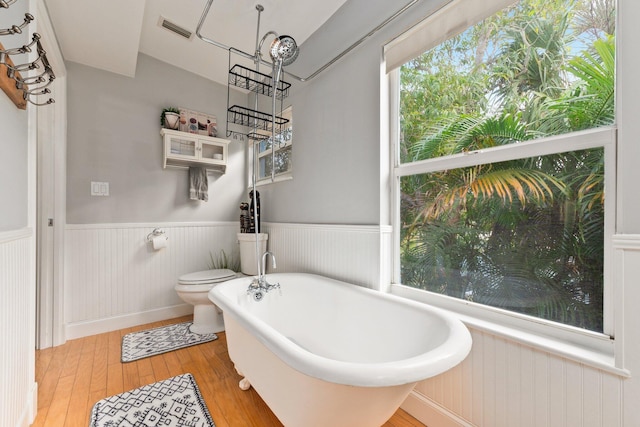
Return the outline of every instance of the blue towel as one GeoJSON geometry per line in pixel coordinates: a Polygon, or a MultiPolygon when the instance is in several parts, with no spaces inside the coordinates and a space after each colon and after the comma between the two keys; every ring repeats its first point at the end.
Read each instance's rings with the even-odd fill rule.
{"type": "Polygon", "coordinates": [[[191,200],[195,200],[208,201],[208,181],[206,169],[202,167],[189,167],[189,179],[190,185],[189,196],[191,200]]]}

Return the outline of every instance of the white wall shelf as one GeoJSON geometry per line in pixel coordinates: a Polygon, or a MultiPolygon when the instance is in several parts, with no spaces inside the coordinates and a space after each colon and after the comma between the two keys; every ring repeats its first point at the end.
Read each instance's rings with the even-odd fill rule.
{"type": "Polygon", "coordinates": [[[215,172],[225,173],[228,157],[228,148],[229,140],[191,133],[172,130],[163,128],[160,133],[163,137],[163,169],[168,166],[179,167],[199,166],[215,172]]]}

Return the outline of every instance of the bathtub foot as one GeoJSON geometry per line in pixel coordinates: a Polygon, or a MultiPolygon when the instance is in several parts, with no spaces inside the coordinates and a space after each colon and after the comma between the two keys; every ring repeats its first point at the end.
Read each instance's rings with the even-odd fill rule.
{"type": "Polygon", "coordinates": [[[251,386],[250,381],[245,378],[243,378],[239,383],[239,388],[244,391],[248,390],[251,386]]]}

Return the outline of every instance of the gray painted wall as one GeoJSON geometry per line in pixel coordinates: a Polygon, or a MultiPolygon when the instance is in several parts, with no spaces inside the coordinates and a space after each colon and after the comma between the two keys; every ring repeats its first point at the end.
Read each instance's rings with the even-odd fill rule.
{"type": "MultiPolygon", "coordinates": [[[[261,187],[263,220],[271,222],[365,224],[390,224],[388,170],[388,132],[381,132],[381,115],[388,106],[380,97],[382,46],[393,38],[405,31],[437,7],[444,0],[429,0],[420,2],[311,81],[304,83],[295,83],[288,101],[293,105],[294,132],[293,165],[293,180],[261,187]]],[[[366,0],[350,0],[332,18],[301,46],[300,60],[289,67],[292,72],[303,77],[308,76],[408,2],[377,2],[373,5],[366,0]],[[363,15],[376,15],[348,35],[344,35],[345,28],[350,29],[349,22],[360,23],[363,15]],[[319,62],[307,52],[317,53],[326,60],[319,62]],[[387,8],[385,13],[372,9],[387,8]]]]}
{"type": "MultiPolygon", "coordinates": [[[[0,89],[0,155],[3,160],[0,170],[0,231],[14,230],[26,227],[28,219],[28,163],[27,114],[26,110],[19,110],[7,96],[0,89]]],[[[0,28],[7,28],[23,21],[26,10],[26,2],[19,2],[8,9],[3,9],[0,18],[0,28]]],[[[6,48],[18,47],[26,44],[28,35],[26,31],[21,34],[3,37],[1,41],[6,48]]]]}
{"type": "MultiPolygon", "coordinates": [[[[187,171],[164,170],[160,168],[161,149],[157,117],[163,105],[178,105],[217,115],[221,130],[224,126],[227,88],[140,54],[135,80],[72,63],[69,64],[69,118],[67,223],[233,220],[237,218],[239,201],[246,199],[247,184],[243,143],[231,142],[232,163],[227,174],[212,182],[209,204],[187,200],[187,171]],[[111,197],[91,197],[89,193],[91,180],[110,182],[111,197]]],[[[419,3],[408,12],[309,83],[295,83],[285,105],[293,105],[294,125],[293,180],[260,186],[263,220],[271,222],[359,224],[389,224],[387,135],[381,135],[380,76],[381,46],[417,22],[443,0],[431,0],[419,3]]],[[[338,39],[336,28],[344,28],[354,14],[370,13],[365,0],[351,0],[334,17],[335,21],[323,27],[304,43],[299,64],[293,64],[292,71],[306,77],[318,67],[316,56],[330,58],[375,26],[378,21],[353,30],[349,37],[338,39]]],[[[248,97],[235,92],[231,102],[249,106],[248,97]]],[[[394,3],[386,12],[374,11],[379,20],[401,6],[394,3]]],[[[270,102],[263,99],[262,104],[268,109],[270,102]]]]}
{"type": "Polygon", "coordinates": [[[0,170],[0,219],[0,231],[20,229],[27,226],[27,147],[27,113],[23,110],[19,110],[0,90],[0,151],[3,161],[0,170]]]}
{"type": "MultiPolygon", "coordinates": [[[[226,221],[238,220],[240,201],[247,199],[247,180],[245,170],[245,143],[234,141],[229,145],[229,161],[226,174],[209,174],[209,202],[191,201],[188,197],[188,173],[186,169],[162,168],[162,139],[160,135],[160,115],[162,108],[169,106],[183,107],[217,116],[220,137],[224,137],[226,113],[227,88],[140,53],[135,78],[129,78],[71,62],[67,63],[68,79],[67,208],[67,224],[104,223],[226,221]],[[111,194],[106,197],[90,196],[90,181],[109,182],[111,194]]],[[[245,104],[247,96],[242,93],[233,90],[231,102],[245,104]]]]}

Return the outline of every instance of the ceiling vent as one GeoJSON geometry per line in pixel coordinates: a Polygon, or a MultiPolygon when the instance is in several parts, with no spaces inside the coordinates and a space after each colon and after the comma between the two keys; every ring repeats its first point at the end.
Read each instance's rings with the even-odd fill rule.
{"type": "Polygon", "coordinates": [[[159,26],[160,26],[178,35],[187,39],[191,39],[193,36],[193,32],[182,27],[172,22],[161,16],[159,20],[159,26]]]}

